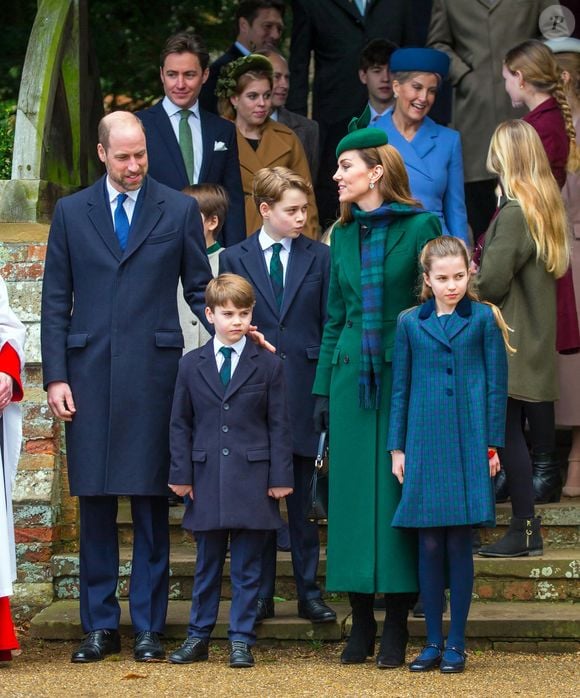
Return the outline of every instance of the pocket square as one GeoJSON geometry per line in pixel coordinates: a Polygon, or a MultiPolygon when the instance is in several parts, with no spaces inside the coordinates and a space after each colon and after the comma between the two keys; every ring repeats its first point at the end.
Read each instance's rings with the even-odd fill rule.
{"type": "Polygon", "coordinates": [[[228,149],[225,143],[221,141],[215,141],[214,144],[214,152],[217,151],[227,151],[228,149]]]}

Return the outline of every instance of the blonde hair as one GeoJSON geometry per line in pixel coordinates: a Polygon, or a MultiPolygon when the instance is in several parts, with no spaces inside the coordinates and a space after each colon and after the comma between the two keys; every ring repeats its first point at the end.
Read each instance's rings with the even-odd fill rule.
{"type": "MultiPolygon", "coordinates": [[[[474,288],[473,277],[469,271],[469,254],[465,243],[458,238],[451,236],[441,236],[429,241],[422,249],[419,260],[423,273],[428,276],[431,271],[434,260],[449,257],[460,257],[465,264],[466,270],[469,275],[466,294],[470,300],[483,303],[491,308],[496,322],[502,334],[506,349],[511,355],[517,352],[509,343],[509,334],[511,330],[506,323],[499,308],[490,302],[480,300],[474,288]]],[[[433,297],[433,292],[431,287],[427,285],[424,276],[422,276],[419,299],[422,303],[433,297]]]]}
{"type": "MultiPolygon", "coordinates": [[[[238,96],[242,94],[245,89],[252,81],[259,80],[268,80],[271,90],[273,86],[272,72],[267,70],[259,70],[253,69],[241,74],[237,79],[235,88],[233,94],[238,96]]],[[[220,96],[218,99],[218,111],[219,115],[231,121],[235,121],[236,117],[236,112],[230,100],[230,97],[220,96]]]]}
{"type": "Polygon", "coordinates": [[[569,139],[569,152],[567,164],[568,171],[573,172],[580,170],[580,148],[578,147],[571,109],[566,97],[564,83],[559,66],[553,53],[545,44],[540,41],[532,39],[524,42],[511,49],[505,56],[504,63],[507,69],[514,75],[519,71],[523,79],[534,87],[538,92],[550,94],[557,101],[563,117],[566,131],[569,139]]]}
{"type": "Polygon", "coordinates": [[[217,306],[224,306],[230,301],[235,308],[241,309],[252,308],[255,304],[255,293],[251,284],[244,278],[238,275],[229,273],[223,273],[210,280],[206,288],[205,295],[205,301],[206,305],[213,312],[217,306]]]}
{"type": "Polygon", "coordinates": [[[538,134],[532,126],[521,120],[512,120],[501,123],[496,129],[492,137],[487,157],[487,169],[499,176],[506,197],[519,203],[535,246],[537,260],[542,259],[548,272],[559,278],[567,271],[570,259],[570,252],[567,217],[560,190],[552,174],[547,156],[538,134]]]}
{"type": "MultiPolygon", "coordinates": [[[[402,157],[393,146],[387,145],[355,150],[369,169],[379,165],[383,166],[383,174],[377,181],[378,190],[384,202],[394,202],[417,207],[421,207],[421,203],[415,199],[411,195],[408,175],[402,157]]],[[[354,220],[350,201],[340,204],[340,223],[344,224],[354,220]]]]}
{"type": "Polygon", "coordinates": [[[571,107],[571,111],[574,112],[576,108],[580,107],[580,53],[574,52],[562,52],[562,53],[553,54],[561,71],[565,71],[569,73],[570,77],[569,81],[564,81],[564,91],[567,97],[571,107]]]}
{"type": "Polygon", "coordinates": [[[253,184],[253,198],[258,211],[261,203],[266,203],[270,206],[280,201],[286,191],[293,189],[297,189],[307,196],[311,196],[312,190],[311,185],[300,175],[286,167],[278,166],[270,168],[263,168],[258,171],[254,177],[253,184]]]}

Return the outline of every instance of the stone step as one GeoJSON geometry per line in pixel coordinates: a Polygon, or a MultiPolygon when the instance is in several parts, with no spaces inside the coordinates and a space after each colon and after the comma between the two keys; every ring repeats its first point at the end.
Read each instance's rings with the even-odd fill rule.
{"type": "MultiPolygon", "coordinates": [[[[506,649],[505,644],[520,646],[526,650],[559,651],[580,649],[580,604],[515,603],[479,603],[472,606],[467,627],[468,643],[470,647],[506,649]]],[[[276,617],[268,620],[257,628],[258,639],[269,642],[298,641],[339,641],[348,636],[351,627],[350,608],[345,602],[337,602],[332,604],[337,613],[336,623],[314,625],[297,617],[295,602],[281,602],[276,604],[276,617]]],[[[30,628],[31,636],[48,640],[70,640],[82,637],[77,600],[55,601],[32,619],[30,628]]],[[[171,640],[181,640],[185,637],[190,605],[185,601],[170,601],[165,636],[171,640]]],[[[227,638],[227,623],[230,603],[225,601],[220,604],[218,621],[212,637],[217,640],[227,638]]],[[[409,618],[409,628],[412,639],[418,641],[424,638],[424,620],[409,618]]],[[[127,601],[121,601],[121,633],[132,635],[127,601]]],[[[378,624],[378,636],[382,631],[383,612],[377,610],[375,614],[378,624]]],[[[443,630],[447,633],[449,617],[446,613],[443,630]]]]}
{"type": "MultiPolygon", "coordinates": [[[[501,559],[474,557],[475,569],[474,600],[491,601],[580,601],[580,549],[546,549],[544,556],[501,559]]],[[[188,600],[191,596],[195,563],[195,547],[191,544],[173,545],[170,563],[170,598],[188,600]]],[[[74,554],[55,555],[51,561],[56,599],[67,599],[78,598],[78,580],[79,568],[78,555],[74,554]]],[[[279,598],[294,599],[296,593],[289,553],[278,552],[276,593],[279,598]]],[[[131,548],[123,545],[120,550],[120,574],[119,593],[122,598],[127,596],[131,562],[131,548]]],[[[226,599],[231,598],[229,559],[227,558],[224,571],[222,597],[226,599]]],[[[319,566],[319,584],[324,587],[326,568],[326,559],[323,549],[319,566]]]]}
{"type": "MultiPolygon", "coordinates": [[[[580,498],[563,498],[561,502],[553,504],[537,505],[536,514],[542,517],[544,544],[546,548],[580,548],[580,498]]],[[[484,543],[491,542],[503,536],[509,525],[511,514],[511,507],[509,503],[496,505],[497,527],[493,529],[482,529],[482,539],[484,543]]],[[[119,505],[118,522],[120,530],[120,542],[128,544],[132,542],[132,526],[129,500],[121,499],[119,505]]],[[[191,540],[191,534],[181,529],[181,523],[183,512],[183,506],[170,507],[170,533],[172,543],[181,543],[191,540]]],[[[326,544],[326,526],[319,526],[321,544],[326,544]]]]}

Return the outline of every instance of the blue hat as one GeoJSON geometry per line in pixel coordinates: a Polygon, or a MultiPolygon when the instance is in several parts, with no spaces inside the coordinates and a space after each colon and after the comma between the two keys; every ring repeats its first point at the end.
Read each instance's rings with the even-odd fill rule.
{"type": "Polygon", "coordinates": [[[447,75],[449,70],[450,60],[447,54],[439,50],[428,48],[402,48],[395,51],[391,56],[389,64],[389,68],[391,73],[416,71],[424,73],[437,73],[444,79],[447,75]]]}

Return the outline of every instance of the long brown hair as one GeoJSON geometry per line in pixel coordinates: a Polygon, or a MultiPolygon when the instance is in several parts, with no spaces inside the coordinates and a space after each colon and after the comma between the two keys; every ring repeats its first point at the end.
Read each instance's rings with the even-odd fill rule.
{"type": "MultiPolygon", "coordinates": [[[[384,201],[390,203],[394,202],[417,207],[421,207],[421,203],[412,197],[410,190],[408,175],[402,157],[396,149],[388,144],[377,147],[370,147],[356,151],[369,169],[381,164],[384,173],[377,181],[378,191],[384,201]]],[[[354,219],[350,201],[340,204],[340,224],[349,223],[354,219]]]]}
{"type": "MultiPolygon", "coordinates": [[[[420,255],[419,262],[424,275],[428,275],[431,271],[434,260],[450,257],[460,257],[464,263],[469,277],[467,286],[466,295],[470,300],[484,303],[491,308],[496,322],[501,331],[506,349],[511,355],[517,351],[510,345],[509,340],[510,329],[505,321],[499,308],[493,304],[486,301],[481,301],[474,287],[473,278],[469,271],[469,254],[465,243],[458,238],[451,236],[441,236],[427,242],[420,255]]],[[[433,297],[433,291],[427,284],[422,274],[421,281],[421,287],[418,299],[423,303],[433,297]]]]}
{"type": "Polygon", "coordinates": [[[563,117],[570,145],[567,166],[568,171],[573,172],[580,170],[580,154],[570,106],[566,98],[564,81],[560,69],[553,53],[547,46],[540,41],[532,39],[523,42],[512,48],[505,56],[504,63],[507,69],[514,75],[519,71],[523,79],[534,87],[537,91],[551,95],[557,102],[563,117]]]}
{"type": "Polygon", "coordinates": [[[560,190],[553,176],[545,150],[537,133],[531,125],[521,120],[512,120],[501,123],[496,129],[492,137],[487,158],[487,169],[500,177],[504,193],[508,199],[517,201],[520,205],[535,247],[537,258],[543,261],[547,270],[557,278],[562,277],[569,267],[570,251],[567,217],[560,190]]]}

